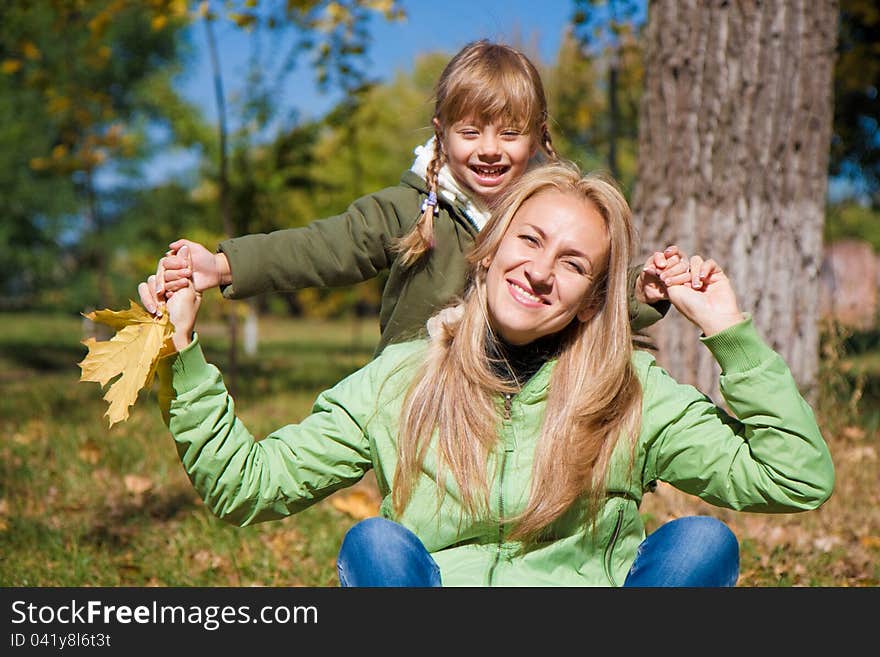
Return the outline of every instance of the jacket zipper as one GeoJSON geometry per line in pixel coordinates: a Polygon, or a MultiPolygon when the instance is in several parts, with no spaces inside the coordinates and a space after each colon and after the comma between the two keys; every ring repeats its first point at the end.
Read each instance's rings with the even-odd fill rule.
{"type": "Polygon", "coordinates": [[[624,511],[623,507],[619,507],[617,514],[617,519],[615,527],[605,551],[604,558],[604,565],[606,577],[608,578],[612,586],[618,586],[613,576],[611,566],[611,558],[614,547],[622,526],[623,515],[624,511]]]}
{"type": "MultiPolygon", "coordinates": [[[[503,481],[507,456],[507,449],[503,448],[500,467],[499,478],[498,505],[499,503],[499,527],[498,548],[494,559],[488,574],[488,585],[491,586],[495,570],[500,560],[504,541],[504,525],[503,521],[504,515],[503,481]]],[[[505,423],[509,421],[511,416],[512,397],[513,393],[504,393],[504,407],[503,416],[505,423]]]]}

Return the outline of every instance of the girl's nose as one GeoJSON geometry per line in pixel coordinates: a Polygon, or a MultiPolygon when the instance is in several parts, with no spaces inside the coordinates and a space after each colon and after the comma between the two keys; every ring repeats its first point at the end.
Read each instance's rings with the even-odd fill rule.
{"type": "Polygon", "coordinates": [[[500,145],[497,136],[493,134],[484,134],[481,138],[479,146],[479,155],[484,158],[496,158],[500,156],[500,145]]]}

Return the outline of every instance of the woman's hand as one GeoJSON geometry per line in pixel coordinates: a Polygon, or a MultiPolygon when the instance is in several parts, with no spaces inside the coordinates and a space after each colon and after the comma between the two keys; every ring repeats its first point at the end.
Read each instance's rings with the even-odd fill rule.
{"type": "Polygon", "coordinates": [[[739,308],[734,290],[727,276],[718,264],[713,259],[705,260],[700,256],[692,256],[689,262],[690,272],[686,282],[667,286],[667,292],[672,305],[693,323],[701,329],[704,335],[709,336],[742,321],[744,317],[739,308]]]}

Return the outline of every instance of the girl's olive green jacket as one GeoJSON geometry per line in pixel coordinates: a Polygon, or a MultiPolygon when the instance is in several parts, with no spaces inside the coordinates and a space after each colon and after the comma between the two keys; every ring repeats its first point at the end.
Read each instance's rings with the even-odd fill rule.
{"type": "MultiPolygon", "coordinates": [[[[284,292],[310,287],[334,287],[358,283],[374,278],[387,269],[388,278],[383,288],[379,318],[381,335],[377,353],[388,344],[418,338],[429,317],[463,291],[467,273],[465,254],[473,245],[477,230],[461,208],[441,199],[435,222],[435,247],[414,266],[407,268],[400,263],[392,247],[394,242],[408,233],[421,213],[421,205],[427,195],[425,181],[410,171],[403,174],[399,184],[365,196],[355,201],[341,214],[312,222],[307,226],[239,237],[221,242],[218,249],[227,255],[232,274],[232,284],[223,288],[223,295],[233,300],[268,292],[284,292]]],[[[651,306],[637,302],[632,292],[640,267],[630,269],[630,313],[633,330],[639,330],[660,320],[668,309],[668,301],[651,306]]]]}
{"type": "Polygon", "coordinates": [[[463,517],[455,484],[451,481],[438,507],[435,454],[428,452],[423,475],[405,512],[397,518],[390,507],[390,493],[397,459],[396,438],[402,400],[424,352],[426,342],[414,341],[389,346],[377,358],[317,397],[312,413],[299,423],[286,425],[257,442],[238,418],[218,370],[206,362],[198,341],[160,364],[160,402],[187,474],[209,508],[220,518],[241,526],[294,514],[357,481],[373,468],[382,496],[381,514],[402,523],[419,536],[440,567],[444,586],[610,586],[622,583],[646,534],[638,504],[658,479],[720,507],[754,512],[787,513],[818,508],[831,494],[834,481],[833,462],[810,408],[799,394],[786,363],[758,336],[749,319],[703,341],[722,367],[721,390],[736,419],[726,414],[695,388],[675,382],[647,352],[637,351],[633,357],[643,389],[642,427],[629,468],[630,449],[621,440],[610,467],[607,498],[599,512],[594,532],[584,522],[584,508],[577,503],[549,528],[547,540],[527,551],[508,539],[509,528],[502,519],[522,511],[528,494],[532,463],[554,362],[550,360],[513,398],[507,413],[499,400],[499,439],[492,461],[489,517],[474,519],[463,517]]]}

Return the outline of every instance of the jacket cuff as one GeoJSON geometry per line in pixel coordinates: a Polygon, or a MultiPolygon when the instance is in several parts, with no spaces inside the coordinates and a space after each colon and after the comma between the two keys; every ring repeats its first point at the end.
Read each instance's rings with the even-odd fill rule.
{"type": "Polygon", "coordinates": [[[211,367],[205,358],[197,333],[194,333],[192,342],[182,350],[163,359],[159,366],[163,370],[162,375],[167,376],[175,397],[191,390],[208,379],[211,375],[211,367]]]}
{"type": "Polygon", "coordinates": [[[754,326],[751,313],[744,313],[744,320],[708,337],[703,336],[699,339],[711,352],[720,366],[723,374],[745,372],[756,367],[775,353],[759,334],[754,326]]]}
{"type": "Polygon", "coordinates": [[[255,272],[249,271],[248,263],[260,262],[260,258],[250,259],[242,256],[242,252],[246,247],[243,242],[250,239],[257,239],[257,235],[226,239],[218,245],[217,252],[225,254],[229,263],[232,282],[228,285],[220,286],[221,295],[227,299],[240,299],[249,297],[246,287],[248,280],[253,280],[255,272]]]}
{"type": "Polygon", "coordinates": [[[627,276],[627,283],[630,326],[634,332],[647,328],[665,317],[671,305],[668,300],[662,300],[652,304],[638,302],[635,296],[635,284],[642,270],[642,266],[633,266],[628,269],[627,276]]]}

